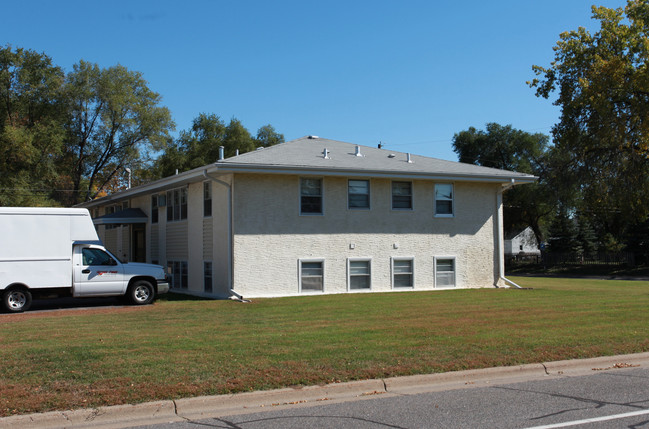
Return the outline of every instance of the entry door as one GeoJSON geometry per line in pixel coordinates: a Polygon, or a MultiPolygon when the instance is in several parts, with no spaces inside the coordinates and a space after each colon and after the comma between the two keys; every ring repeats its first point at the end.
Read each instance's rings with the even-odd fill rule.
{"type": "Polygon", "coordinates": [[[125,286],[123,265],[114,260],[108,253],[101,249],[85,247],[80,249],[76,249],[75,259],[74,276],[75,281],[74,288],[74,296],[121,295],[125,290],[125,286]]]}
{"type": "Polygon", "coordinates": [[[132,227],[132,262],[139,262],[146,263],[146,255],[145,232],[145,228],[144,224],[133,224],[132,227]]]}

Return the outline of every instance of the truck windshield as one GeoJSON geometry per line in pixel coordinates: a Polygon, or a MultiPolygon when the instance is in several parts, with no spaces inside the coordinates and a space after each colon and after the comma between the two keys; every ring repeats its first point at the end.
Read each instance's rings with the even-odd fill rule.
{"type": "Polygon", "coordinates": [[[109,254],[104,251],[100,249],[92,248],[82,248],[82,259],[83,265],[89,266],[98,265],[114,265],[115,263],[113,259],[109,254]]]}

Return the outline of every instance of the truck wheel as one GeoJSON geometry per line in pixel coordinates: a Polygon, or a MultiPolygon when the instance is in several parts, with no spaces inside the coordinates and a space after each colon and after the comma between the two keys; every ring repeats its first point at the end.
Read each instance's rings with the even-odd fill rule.
{"type": "Polygon", "coordinates": [[[22,312],[28,310],[31,305],[32,301],[32,295],[28,290],[24,289],[12,289],[5,291],[2,295],[2,303],[5,310],[12,313],[17,313],[22,312]]]}
{"type": "Polygon", "coordinates": [[[129,289],[128,296],[130,302],[134,305],[144,305],[152,303],[154,299],[155,295],[154,289],[150,282],[143,280],[139,280],[134,283],[129,289]]]}

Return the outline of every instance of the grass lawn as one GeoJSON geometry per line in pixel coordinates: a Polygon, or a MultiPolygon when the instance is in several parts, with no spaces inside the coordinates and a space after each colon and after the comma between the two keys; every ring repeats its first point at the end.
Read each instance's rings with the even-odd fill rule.
{"type": "Polygon", "coordinates": [[[163,298],[151,306],[0,315],[0,416],[25,413],[254,390],[421,373],[425,373],[649,351],[649,282],[538,278],[513,278],[519,284],[534,290],[486,289],[421,292],[337,295],[254,300],[250,303],[163,298]]]}

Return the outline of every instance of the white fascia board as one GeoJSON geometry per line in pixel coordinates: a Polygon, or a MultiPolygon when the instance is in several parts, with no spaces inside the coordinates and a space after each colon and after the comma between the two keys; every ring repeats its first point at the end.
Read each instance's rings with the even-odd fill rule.
{"type": "Polygon", "coordinates": [[[414,172],[410,173],[397,171],[393,172],[367,170],[345,169],[316,169],[305,167],[288,167],[284,166],[280,167],[274,166],[227,165],[219,164],[216,171],[236,173],[290,174],[329,176],[393,178],[419,180],[483,182],[494,183],[510,183],[513,178],[516,184],[531,183],[535,182],[538,178],[531,175],[505,175],[501,176],[485,175],[456,174],[450,173],[446,174],[440,173],[436,174],[424,172],[414,172]]]}

